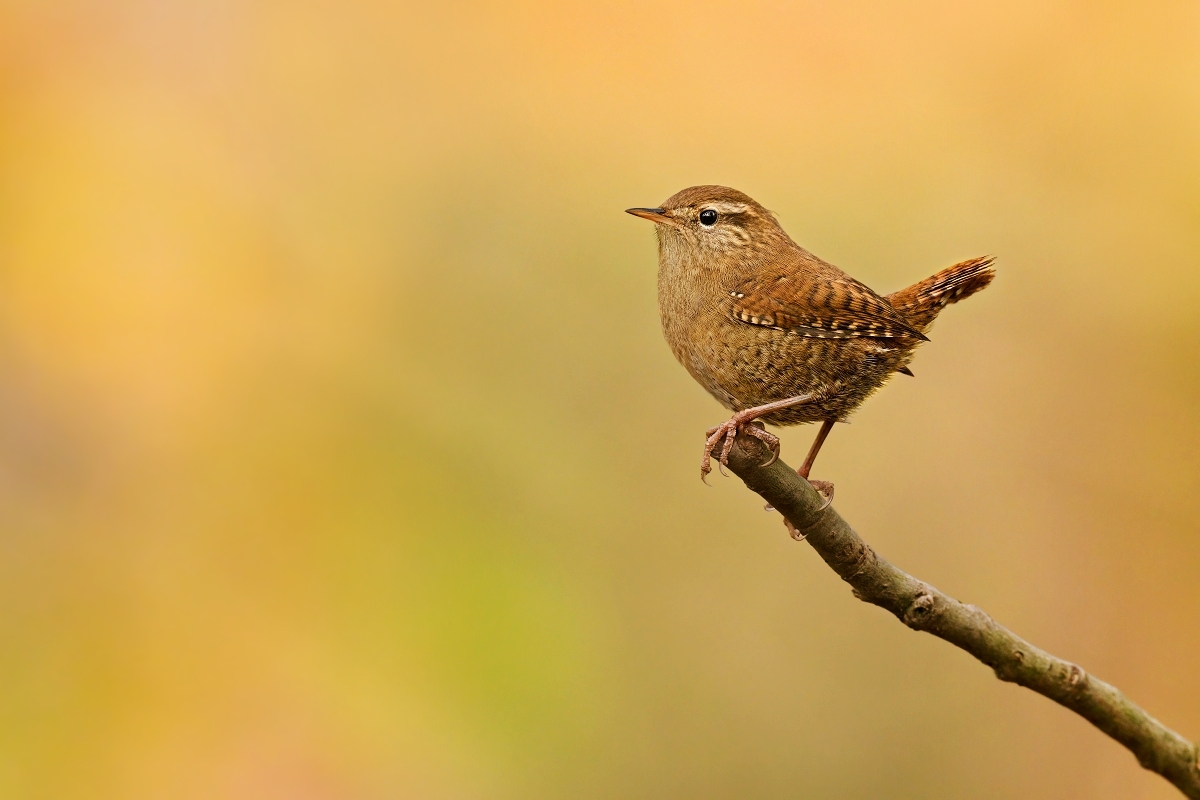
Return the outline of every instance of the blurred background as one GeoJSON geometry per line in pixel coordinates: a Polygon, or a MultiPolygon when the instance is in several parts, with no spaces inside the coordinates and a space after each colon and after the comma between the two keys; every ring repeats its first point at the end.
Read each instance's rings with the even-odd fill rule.
{"type": "MultiPolygon", "coordinates": [[[[1196,2],[632,3],[145,2],[3,2],[0,8],[0,795],[9,798],[1170,798],[1174,789],[1081,719],[862,602],[735,479],[697,480],[703,430],[727,416],[674,361],[658,332],[653,226],[621,213],[701,182],[736,186],[774,210],[797,241],[884,293],[973,255],[999,256],[994,287],[945,313],[907,378],[895,381],[830,437],[815,474],[838,484],[837,507],[885,557],[1123,690],[1176,731],[1200,740],[1200,37],[1196,2]]],[[[784,430],[783,457],[799,464],[815,428],[784,430]]]]}

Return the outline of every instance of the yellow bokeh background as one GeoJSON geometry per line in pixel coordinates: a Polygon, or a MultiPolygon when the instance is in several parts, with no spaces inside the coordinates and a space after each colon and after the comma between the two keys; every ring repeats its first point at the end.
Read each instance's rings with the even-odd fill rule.
{"type": "MultiPolygon", "coordinates": [[[[702,432],[726,415],[674,362],[658,331],[652,226],[622,213],[701,182],[734,185],[775,210],[794,239],[884,293],[967,257],[995,253],[1000,276],[989,290],[946,312],[912,367],[830,437],[815,474],[838,483],[837,508],[890,560],[1120,688],[1186,737],[1200,739],[1200,13],[1196,2],[635,3],[197,2],[20,2],[0,2],[0,795],[4,798],[1171,798],[1175,790],[1082,720],[859,600],[734,478],[705,490],[696,475],[702,432]]],[[[783,458],[798,464],[814,430],[784,430],[783,458]]]]}

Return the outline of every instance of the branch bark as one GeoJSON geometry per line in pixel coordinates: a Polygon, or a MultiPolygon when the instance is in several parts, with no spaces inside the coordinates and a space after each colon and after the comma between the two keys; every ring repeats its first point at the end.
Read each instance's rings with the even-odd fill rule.
{"type": "Polygon", "coordinates": [[[914,630],[928,632],[964,650],[993,669],[998,678],[1026,687],[1077,713],[1131,751],[1142,766],[1163,776],[1189,798],[1200,800],[1200,748],[1158,722],[1116,688],[1086,673],[1082,668],[1039,649],[1003,627],[978,607],[960,602],[908,574],[877,555],[832,507],[819,511],[825,500],[797,473],[779,459],[769,466],[761,466],[771,455],[759,440],[742,435],[729,455],[729,467],[750,488],[783,514],[825,561],[852,589],[857,598],[884,608],[914,630]]]}

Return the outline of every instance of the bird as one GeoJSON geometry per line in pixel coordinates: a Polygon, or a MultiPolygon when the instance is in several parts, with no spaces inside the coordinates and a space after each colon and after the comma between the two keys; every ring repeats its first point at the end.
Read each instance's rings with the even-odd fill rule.
{"type": "Polygon", "coordinates": [[[657,207],[625,209],[628,213],[655,223],[659,262],[657,285],[661,330],[675,357],[704,389],[734,414],[727,421],[706,431],[700,475],[706,483],[715,449],[718,463],[724,466],[739,432],[763,441],[773,451],[767,465],[779,456],[779,439],[764,427],[822,423],[799,473],[832,503],[834,484],[810,478],[811,469],[834,424],[845,420],[896,373],[912,376],[909,365],[941,310],[987,287],[996,275],[989,255],[960,262],[900,291],[884,296],[800,246],[784,230],[773,213],[741,191],[716,184],[684,188],[657,207]]]}

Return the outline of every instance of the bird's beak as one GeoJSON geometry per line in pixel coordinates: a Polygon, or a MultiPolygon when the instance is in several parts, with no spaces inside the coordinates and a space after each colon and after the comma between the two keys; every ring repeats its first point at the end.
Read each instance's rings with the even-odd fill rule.
{"type": "Polygon", "coordinates": [[[666,210],[662,208],[632,208],[626,209],[626,213],[646,219],[659,224],[675,225],[675,221],[672,217],[668,216],[666,210]]]}

